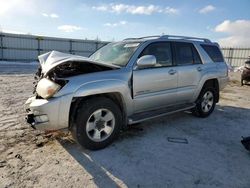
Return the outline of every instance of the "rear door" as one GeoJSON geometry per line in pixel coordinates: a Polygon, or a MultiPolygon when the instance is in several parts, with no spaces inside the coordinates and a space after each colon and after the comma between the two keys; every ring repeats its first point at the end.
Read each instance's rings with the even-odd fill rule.
{"type": "Polygon", "coordinates": [[[198,53],[195,47],[192,43],[184,42],[175,42],[174,45],[175,58],[175,62],[177,66],[176,69],[178,73],[178,81],[177,86],[178,84],[177,97],[177,103],[185,103],[192,102],[193,96],[195,92],[202,77],[203,71],[204,73],[204,68],[202,62],[198,53]]]}
{"type": "Polygon", "coordinates": [[[138,58],[144,55],[154,55],[157,61],[157,65],[154,67],[134,70],[133,75],[133,90],[134,106],[135,112],[147,111],[148,110],[155,109],[170,105],[175,103],[176,96],[177,82],[177,72],[174,66],[173,67],[172,48],[170,42],[156,42],[148,45],[141,53],[138,58]]]}

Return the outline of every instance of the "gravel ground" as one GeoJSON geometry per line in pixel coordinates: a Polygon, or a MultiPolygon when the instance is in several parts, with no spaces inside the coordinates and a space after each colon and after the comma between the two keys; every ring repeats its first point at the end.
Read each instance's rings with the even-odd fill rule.
{"type": "Polygon", "coordinates": [[[250,136],[250,86],[239,87],[239,72],[231,75],[232,80],[221,94],[221,99],[212,115],[205,119],[195,118],[187,112],[179,113],[145,122],[129,129],[121,134],[119,138],[110,146],[100,151],[89,151],[82,148],[72,141],[70,135],[60,132],[48,133],[32,130],[24,121],[25,113],[23,107],[25,100],[32,95],[33,85],[33,68],[26,67],[24,71],[22,66],[15,65],[13,69],[0,65],[0,152],[0,187],[109,187],[218,187],[245,187],[250,188],[250,153],[246,151],[240,143],[241,136],[250,136]],[[168,138],[177,138],[184,139],[185,143],[170,142],[168,138]]]}

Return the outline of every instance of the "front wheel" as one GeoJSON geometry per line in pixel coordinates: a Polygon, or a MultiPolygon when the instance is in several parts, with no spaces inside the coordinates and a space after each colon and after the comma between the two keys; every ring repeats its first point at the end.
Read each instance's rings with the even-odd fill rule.
{"type": "Polygon", "coordinates": [[[94,98],[86,101],[82,103],[80,108],[77,111],[76,117],[75,124],[72,130],[73,137],[76,139],[79,144],[88,149],[94,150],[101,149],[109,145],[116,137],[119,133],[122,122],[122,117],[120,108],[110,99],[102,97],[94,98]]]}
{"type": "Polygon", "coordinates": [[[203,118],[209,116],[213,111],[215,107],[216,102],[215,97],[215,89],[213,88],[204,88],[201,92],[197,101],[196,106],[192,111],[194,115],[198,116],[203,118]]]}

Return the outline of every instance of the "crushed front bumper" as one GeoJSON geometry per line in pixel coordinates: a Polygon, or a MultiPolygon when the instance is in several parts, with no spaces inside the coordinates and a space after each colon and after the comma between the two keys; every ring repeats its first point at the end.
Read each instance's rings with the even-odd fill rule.
{"type": "Polygon", "coordinates": [[[63,96],[54,98],[46,99],[36,99],[36,97],[32,97],[27,100],[25,104],[25,109],[27,113],[26,119],[27,123],[31,124],[32,127],[37,129],[44,130],[56,130],[66,128],[68,127],[69,115],[70,108],[72,97],[71,95],[65,95],[63,96]]]}

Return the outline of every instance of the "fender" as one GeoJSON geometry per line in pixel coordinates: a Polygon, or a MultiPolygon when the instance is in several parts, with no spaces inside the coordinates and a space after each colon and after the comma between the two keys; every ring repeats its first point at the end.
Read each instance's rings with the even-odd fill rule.
{"type": "Polygon", "coordinates": [[[195,93],[194,92],[193,101],[197,101],[196,100],[198,97],[206,81],[209,80],[214,79],[218,80],[218,84],[219,82],[219,81],[217,77],[215,76],[214,72],[211,71],[211,72],[206,73],[202,78],[199,83],[195,93]]]}
{"type": "Polygon", "coordinates": [[[115,93],[119,93],[123,101],[123,105],[125,108],[127,114],[129,115],[132,113],[133,105],[133,101],[131,95],[131,90],[128,83],[122,80],[114,79],[106,79],[104,80],[98,80],[85,83],[82,85],[73,93],[73,97],[83,97],[100,94],[115,93]]]}

